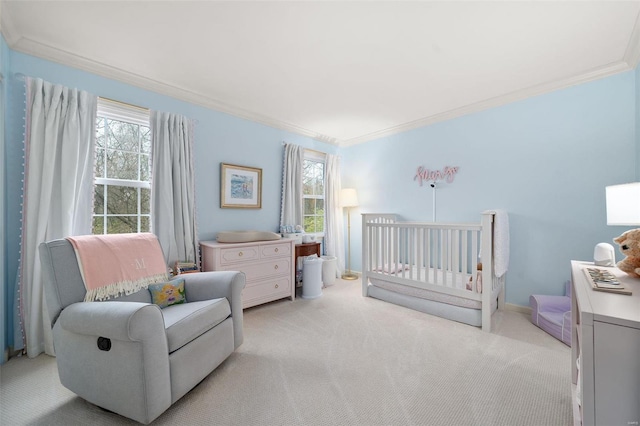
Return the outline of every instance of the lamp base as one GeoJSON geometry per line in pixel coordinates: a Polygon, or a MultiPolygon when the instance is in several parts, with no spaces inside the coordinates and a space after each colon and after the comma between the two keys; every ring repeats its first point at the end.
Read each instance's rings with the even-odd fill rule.
{"type": "Polygon", "coordinates": [[[360,277],[356,274],[355,273],[347,272],[342,275],[341,278],[345,280],[355,280],[359,278],[360,277]]]}

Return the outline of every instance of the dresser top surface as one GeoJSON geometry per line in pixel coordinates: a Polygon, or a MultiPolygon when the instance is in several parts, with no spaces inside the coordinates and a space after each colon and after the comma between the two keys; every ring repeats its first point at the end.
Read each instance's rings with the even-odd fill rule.
{"type": "Polygon", "coordinates": [[[593,262],[577,261],[573,260],[571,264],[574,283],[575,295],[582,313],[589,314],[594,320],[612,323],[640,329],[640,278],[634,278],[629,276],[615,267],[608,267],[594,266],[593,262]],[[625,295],[593,290],[583,270],[588,267],[593,267],[608,270],[622,283],[632,291],[632,295],[625,295]]]}
{"type": "Polygon", "coordinates": [[[293,244],[296,240],[285,238],[277,240],[273,240],[257,241],[237,243],[221,243],[214,240],[210,241],[200,241],[200,244],[203,246],[215,248],[228,248],[239,247],[260,245],[279,244],[293,244]]]}

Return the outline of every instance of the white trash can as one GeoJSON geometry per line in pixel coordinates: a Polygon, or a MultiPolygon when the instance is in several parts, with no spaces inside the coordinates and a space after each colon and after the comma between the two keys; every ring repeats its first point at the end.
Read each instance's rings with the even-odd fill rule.
{"type": "Polygon", "coordinates": [[[334,284],[337,276],[337,257],[333,256],[322,256],[321,259],[323,260],[322,269],[322,280],[325,287],[329,286],[334,284]]]}
{"type": "Polygon", "coordinates": [[[322,266],[323,260],[315,255],[311,256],[307,256],[303,262],[302,293],[302,298],[307,299],[313,299],[322,296],[322,266]]]}

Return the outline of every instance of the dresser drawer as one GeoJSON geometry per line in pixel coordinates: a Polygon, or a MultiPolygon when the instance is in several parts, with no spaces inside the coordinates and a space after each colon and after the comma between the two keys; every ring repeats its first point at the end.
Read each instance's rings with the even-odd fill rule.
{"type": "Polygon", "coordinates": [[[220,250],[220,261],[221,265],[226,265],[239,262],[251,261],[260,259],[259,258],[258,246],[254,246],[250,247],[232,248],[224,249],[220,250]]]}
{"type": "Polygon", "coordinates": [[[242,294],[243,300],[243,307],[248,307],[274,300],[292,296],[291,295],[291,281],[289,277],[282,277],[253,285],[245,287],[242,294]]]}
{"type": "Polygon", "coordinates": [[[261,246],[261,254],[262,258],[268,258],[286,256],[291,256],[291,243],[284,243],[282,244],[273,244],[269,245],[261,246]]]}
{"type": "Polygon", "coordinates": [[[283,298],[295,299],[294,272],[293,265],[294,251],[294,240],[275,240],[250,243],[227,244],[214,241],[200,242],[202,257],[203,271],[239,271],[245,274],[246,283],[243,292],[243,309],[283,298]]]}
{"type": "Polygon", "coordinates": [[[245,273],[247,285],[252,281],[270,277],[274,277],[280,275],[290,275],[290,258],[283,258],[281,259],[274,259],[270,261],[245,264],[237,264],[223,267],[226,270],[238,270],[245,273]]]}

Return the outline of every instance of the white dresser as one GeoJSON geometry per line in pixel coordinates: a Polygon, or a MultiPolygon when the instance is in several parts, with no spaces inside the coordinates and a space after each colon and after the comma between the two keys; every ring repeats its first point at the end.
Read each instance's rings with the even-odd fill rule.
{"type": "Polygon", "coordinates": [[[294,239],[283,239],[281,240],[252,242],[248,243],[219,243],[215,241],[204,241],[200,243],[203,267],[203,271],[210,271],[233,270],[244,272],[246,277],[246,285],[243,291],[243,307],[246,308],[271,301],[289,297],[293,301],[295,297],[294,264],[294,239]]]}
{"type": "Polygon", "coordinates": [[[631,277],[616,268],[595,267],[608,270],[633,291],[633,296],[594,291],[583,270],[586,267],[594,267],[593,263],[589,262],[572,261],[572,388],[574,411],[574,425],[638,425],[640,421],[640,279],[631,277]],[[580,356],[580,370],[576,366],[576,360],[580,356]],[[578,405],[577,396],[581,396],[581,406],[578,405]]]}

